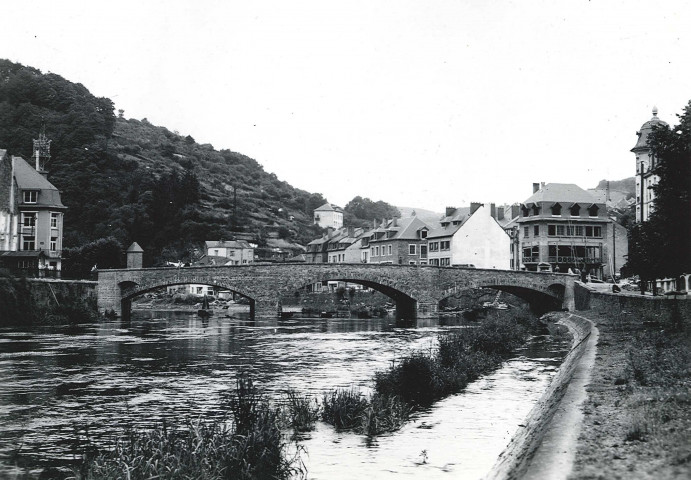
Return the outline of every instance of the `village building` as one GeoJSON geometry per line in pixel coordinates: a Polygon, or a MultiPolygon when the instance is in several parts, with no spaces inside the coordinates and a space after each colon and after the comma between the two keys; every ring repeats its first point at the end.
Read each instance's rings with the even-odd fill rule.
{"type": "Polygon", "coordinates": [[[343,227],[343,209],[335,205],[328,203],[326,203],[314,210],[314,224],[316,224],[323,228],[331,228],[338,229],[343,227]]]}
{"type": "Polygon", "coordinates": [[[233,240],[229,241],[221,240],[219,241],[206,241],[205,244],[207,251],[207,257],[213,260],[212,264],[225,265],[239,265],[250,264],[254,262],[254,247],[245,240],[233,240]]]}
{"type": "Polygon", "coordinates": [[[368,232],[366,240],[362,242],[361,250],[368,249],[368,258],[366,263],[393,264],[424,265],[428,264],[427,236],[432,227],[416,216],[405,218],[394,218],[390,220],[384,220],[377,226],[368,232]]]}
{"type": "Polygon", "coordinates": [[[644,222],[648,220],[653,210],[655,197],[652,187],[658,183],[659,177],[655,174],[655,170],[658,160],[648,145],[647,140],[654,127],[666,127],[669,125],[657,117],[658,112],[657,107],[653,107],[652,113],[653,117],[642,125],[640,129],[637,133],[638,137],[636,144],[631,150],[635,155],[636,161],[636,222],[644,222]]]}
{"type": "Polygon", "coordinates": [[[59,277],[61,270],[61,258],[63,235],[63,219],[66,208],[62,203],[58,189],[47,180],[46,164],[50,157],[50,142],[42,131],[38,139],[34,140],[33,149],[34,167],[21,157],[9,155],[5,150],[0,149],[0,267],[7,269],[14,273],[35,277],[59,277]]]}
{"type": "Polygon", "coordinates": [[[493,205],[488,206],[478,203],[471,203],[470,207],[454,209],[447,207],[446,216],[440,221],[440,227],[431,230],[427,235],[429,264],[439,266],[454,266],[483,268],[510,269],[510,263],[511,239],[496,219],[496,211],[493,205]]]}
{"type": "Polygon", "coordinates": [[[621,233],[615,234],[614,222],[607,216],[606,204],[598,202],[593,195],[574,184],[551,183],[546,185],[535,183],[533,187],[533,194],[521,204],[521,210],[519,236],[522,253],[522,263],[524,268],[531,271],[539,271],[582,272],[598,279],[608,277],[612,274],[609,257],[613,243],[610,238],[621,239],[621,233]]]}

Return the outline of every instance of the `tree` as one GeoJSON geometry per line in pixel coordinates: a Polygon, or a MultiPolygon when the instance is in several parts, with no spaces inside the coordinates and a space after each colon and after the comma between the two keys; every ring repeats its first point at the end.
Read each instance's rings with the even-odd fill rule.
{"type": "Polygon", "coordinates": [[[655,172],[659,179],[658,184],[652,187],[655,198],[654,209],[647,222],[633,225],[629,228],[629,253],[626,267],[631,273],[638,274],[642,280],[670,277],[675,278],[682,274],[691,272],[691,190],[691,100],[680,117],[680,124],[672,128],[657,125],[647,139],[656,160],[655,172]]]}

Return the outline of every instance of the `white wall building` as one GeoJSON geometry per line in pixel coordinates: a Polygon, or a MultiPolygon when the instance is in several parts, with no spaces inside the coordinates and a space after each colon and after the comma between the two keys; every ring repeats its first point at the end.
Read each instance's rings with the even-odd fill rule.
{"type": "Polygon", "coordinates": [[[339,207],[332,204],[326,203],[314,210],[314,224],[316,224],[323,228],[331,228],[338,229],[343,227],[343,210],[339,207]]]}

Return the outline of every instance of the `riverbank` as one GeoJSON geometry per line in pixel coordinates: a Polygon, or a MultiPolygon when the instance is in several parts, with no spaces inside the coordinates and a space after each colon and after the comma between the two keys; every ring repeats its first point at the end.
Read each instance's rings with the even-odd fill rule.
{"type": "Polygon", "coordinates": [[[574,463],[569,479],[660,479],[689,478],[691,473],[691,387],[689,318],[683,319],[680,326],[668,321],[654,321],[635,313],[605,314],[595,311],[580,312],[597,325],[600,336],[587,397],[583,405],[583,421],[577,442],[574,463]]]}

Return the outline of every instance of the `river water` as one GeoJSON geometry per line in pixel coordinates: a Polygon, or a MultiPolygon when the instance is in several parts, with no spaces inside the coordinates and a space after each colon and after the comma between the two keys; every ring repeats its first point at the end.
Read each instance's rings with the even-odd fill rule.
{"type": "MultiPolygon", "coordinates": [[[[394,319],[300,319],[257,321],[223,318],[200,319],[192,313],[137,312],[130,323],[111,322],[73,327],[43,327],[30,330],[0,329],[0,478],[14,470],[12,455],[19,448],[21,461],[32,468],[73,462],[84,437],[105,445],[128,425],[144,427],[158,424],[162,420],[222,414],[218,407],[221,396],[234,387],[239,373],[247,372],[270,397],[276,398],[287,388],[316,397],[337,387],[371,389],[373,372],[388,367],[392,361],[413,351],[434,349],[439,331],[468,327],[458,319],[442,318],[418,320],[416,326],[398,327],[394,319]]],[[[417,414],[402,430],[370,440],[354,433],[340,432],[321,422],[301,442],[305,449],[303,456],[309,479],[418,477],[428,479],[479,478],[486,474],[543,391],[568,349],[568,341],[538,335],[499,369],[468,386],[464,392],[447,398],[417,414]]]]}

